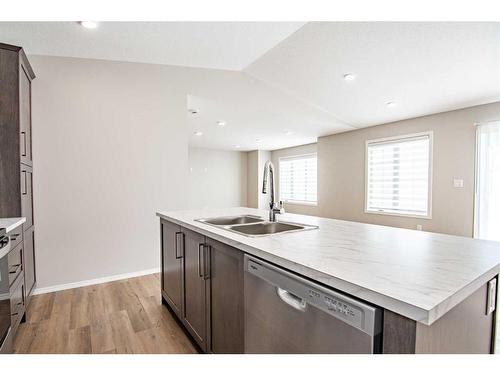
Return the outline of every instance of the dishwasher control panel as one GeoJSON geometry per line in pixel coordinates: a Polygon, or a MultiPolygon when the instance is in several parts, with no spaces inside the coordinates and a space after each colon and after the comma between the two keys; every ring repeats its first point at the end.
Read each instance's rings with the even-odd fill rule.
{"type": "Polygon", "coordinates": [[[363,311],[355,306],[334,296],[325,294],[313,289],[308,289],[308,295],[311,303],[323,310],[331,314],[339,317],[343,319],[349,321],[355,325],[358,326],[363,324],[363,311]]]}

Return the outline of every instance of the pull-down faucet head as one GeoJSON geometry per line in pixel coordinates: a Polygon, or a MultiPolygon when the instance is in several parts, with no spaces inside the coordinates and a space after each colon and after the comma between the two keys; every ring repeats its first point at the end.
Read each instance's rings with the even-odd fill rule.
{"type": "Polygon", "coordinates": [[[280,201],[278,205],[275,201],[275,189],[274,170],[274,166],[271,161],[268,160],[265,164],[264,169],[263,182],[262,193],[267,194],[269,184],[270,196],[269,205],[270,209],[269,214],[269,221],[276,221],[276,214],[283,214],[284,212],[283,203],[280,201]],[[267,182],[269,177],[269,183],[267,182]]]}
{"type": "Polygon", "coordinates": [[[270,205],[274,204],[275,189],[274,188],[274,166],[272,162],[268,160],[265,164],[264,168],[263,183],[262,192],[263,194],[267,194],[268,182],[268,178],[269,176],[270,192],[271,190],[270,201],[270,205]]]}

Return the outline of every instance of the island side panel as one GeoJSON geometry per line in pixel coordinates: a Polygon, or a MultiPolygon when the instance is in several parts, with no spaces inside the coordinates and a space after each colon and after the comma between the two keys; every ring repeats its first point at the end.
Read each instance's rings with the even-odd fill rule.
{"type": "Polygon", "coordinates": [[[389,310],[384,310],[383,335],[382,342],[383,340],[382,349],[383,354],[415,354],[416,334],[416,321],[403,316],[389,310]]]}
{"type": "Polygon", "coordinates": [[[488,354],[492,352],[493,348],[495,317],[495,312],[486,315],[486,310],[488,290],[488,285],[485,284],[471,295],[430,326],[421,323],[417,323],[415,352],[417,353],[484,354],[488,354]]]}

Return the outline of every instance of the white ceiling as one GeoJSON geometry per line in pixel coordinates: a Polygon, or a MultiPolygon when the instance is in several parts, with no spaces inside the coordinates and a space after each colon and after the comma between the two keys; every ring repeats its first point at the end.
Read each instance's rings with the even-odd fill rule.
{"type": "Polygon", "coordinates": [[[28,54],[89,58],[122,61],[234,70],[241,70],[298,29],[305,23],[297,22],[100,22],[97,29],[89,30],[82,27],[76,22],[0,22],[0,38],[2,42],[21,45],[28,54]]]}
{"type": "Polygon", "coordinates": [[[242,74],[238,79],[233,82],[234,93],[231,98],[217,99],[193,95],[189,95],[187,102],[188,109],[198,109],[198,114],[187,113],[189,137],[190,146],[220,149],[248,151],[258,149],[270,150],[317,142],[318,135],[324,135],[353,129],[328,114],[310,107],[292,97],[288,97],[278,91],[260,83],[242,74]],[[221,120],[227,123],[222,127],[217,124],[221,120]],[[202,132],[203,136],[196,136],[194,132],[202,132]]]}
{"type": "Polygon", "coordinates": [[[187,129],[190,133],[190,145],[224,149],[235,149],[234,145],[240,145],[240,150],[273,149],[314,142],[318,136],[466,107],[500,100],[500,23],[390,23],[374,22],[362,23],[340,22],[308,23],[217,23],[184,22],[144,23],[140,22],[102,23],[94,30],[86,30],[74,22],[0,23],[0,41],[24,46],[28,54],[51,55],[176,65],[239,71],[226,74],[215,70],[200,72],[194,86],[189,87],[188,105],[201,110],[197,116],[188,115],[187,129]],[[355,73],[355,81],[344,81],[345,73],[355,73]],[[223,129],[216,126],[217,119],[228,123],[223,129]],[[386,108],[388,100],[398,103],[394,108],[386,108]],[[203,131],[203,137],[194,136],[193,131],[203,131]],[[220,78],[202,79],[202,75],[220,78]]]}
{"type": "Polygon", "coordinates": [[[500,23],[474,23],[470,22],[454,23],[390,23],[374,22],[362,23],[341,22],[309,23],[248,67],[244,71],[292,95],[327,111],[339,119],[358,128],[472,106],[500,100],[500,23]],[[353,81],[346,82],[343,77],[345,73],[355,73],[357,78],[353,81]],[[384,105],[389,101],[397,102],[397,107],[388,108],[384,105]]]}

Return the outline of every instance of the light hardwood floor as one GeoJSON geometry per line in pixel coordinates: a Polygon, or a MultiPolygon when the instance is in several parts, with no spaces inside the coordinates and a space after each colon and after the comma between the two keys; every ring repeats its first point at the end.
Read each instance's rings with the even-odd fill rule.
{"type": "Polygon", "coordinates": [[[197,351],[189,339],[166,307],[161,305],[159,274],[155,274],[107,283],[46,294],[33,296],[27,314],[27,321],[20,326],[14,342],[15,353],[140,353],[146,354],[155,353],[196,353],[197,351]]]}

